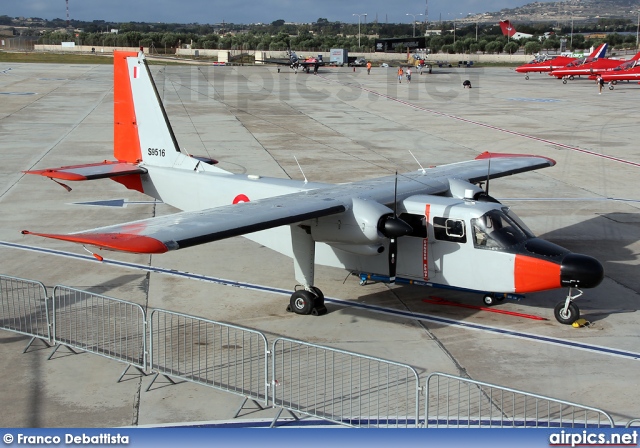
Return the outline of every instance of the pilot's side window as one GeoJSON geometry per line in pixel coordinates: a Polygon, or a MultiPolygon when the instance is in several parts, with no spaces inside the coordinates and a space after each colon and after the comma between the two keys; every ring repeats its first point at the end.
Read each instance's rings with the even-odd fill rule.
{"type": "Polygon", "coordinates": [[[401,219],[411,226],[413,230],[408,236],[416,237],[421,238],[427,238],[426,216],[422,215],[405,213],[403,213],[399,215],[400,220],[401,219]]]}
{"type": "Polygon", "coordinates": [[[439,217],[434,217],[433,220],[434,235],[437,240],[447,241],[459,243],[466,243],[467,240],[465,223],[463,220],[439,217]]]}

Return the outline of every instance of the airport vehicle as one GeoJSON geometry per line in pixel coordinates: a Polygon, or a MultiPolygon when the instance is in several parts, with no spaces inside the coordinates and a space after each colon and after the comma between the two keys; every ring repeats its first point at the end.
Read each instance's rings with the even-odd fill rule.
{"type": "Polygon", "coordinates": [[[525,79],[529,79],[528,74],[533,72],[546,73],[559,69],[564,68],[581,60],[594,60],[599,58],[603,58],[606,53],[608,44],[604,43],[595,49],[586,57],[580,59],[566,56],[548,57],[548,55],[542,56],[526,64],[524,64],[516,68],[515,71],[519,73],[525,73],[525,79]]]}
{"type": "Polygon", "coordinates": [[[322,56],[307,58],[302,60],[296,55],[295,51],[287,50],[288,60],[280,59],[270,59],[255,61],[258,62],[289,66],[296,74],[300,68],[310,74],[312,68],[315,74],[319,67],[325,65],[321,57],[322,56]]]}
{"type": "Polygon", "coordinates": [[[568,287],[568,296],[554,308],[555,317],[567,325],[579,318],[579,310],[573,301],[583,293],[573,294],[574,288],[597,287],[604,275],[602,265],[594,258],[576,253],[536,237],[509,208],[489,196],[488,180],[555,165],[554,160],[539,156],[483,153],[473,160],[344,184],[331,184],[231,173],[220,168],[210,159],[191,156],[181,152],[143,54],[115,51],[114,56],[114,156],[117,160],[25,172],[61,181],[79,181],[108,178],[183,210],[183,212],[68,234],[22,231],[29,234],[124,252],[158,254],[241,235],[292,258],[298,285],[290,298],[288,309],[298,314],[326,314],[323,292],[314,284],[315,264],[343,268],[358,275],[362,284],[370,280],[429,286],[480,292],[487,306],[505,298],[520,298],[524,293],[568,287]],[[486,181],[486,191],[476,185],[486,181]]]}
{"type": "Polygon", "coordinates": [[[640,58],[640,51],[629,60],[623,60],[602,58],[575,66],[571,66],[571,64],[564,68],[551,71],[549,75],[565,80],[572,80],[577,76],[596,76],[603,73],[608,70],[612,70],[616,68],[624,66],[628,67],[632,66],[634,62],[640,58]]]}
{"type": "Polygon", "coordinates": [[[509,20],[501,20],[499,23],[501,29],[504,36],[507,36],[508,38],[516,40],[524,38],[530,38],[534,35],[525,33],[517,32],[515,28],[509,20]]]}
{"type": "Polygon", "coordinates": [[[351,62],[350,61],[349,66],[357,66],[355,67],[361,66],[365,66],[367,62],[367,60],[363,57],[359,57],[361,58],[354,58],[353,62],[351,62]]]}

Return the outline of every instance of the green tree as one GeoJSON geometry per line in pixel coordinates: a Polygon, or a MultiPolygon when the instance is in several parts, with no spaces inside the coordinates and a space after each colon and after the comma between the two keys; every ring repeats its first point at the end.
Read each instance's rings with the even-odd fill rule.
{"type": "Polygon", "coordinates": [[[519,49],[519,44],[512,41],[508,43],[503,47],[503,52],[505,53],[512,54],[516,53],[519,49]]]}
{"type": "Polygon", "coordinates": [[[541,48],[541,44],[538,42],[527,42],[524,47],[524,50],[525,54],[535,54],[540,52],[541,48]]]}

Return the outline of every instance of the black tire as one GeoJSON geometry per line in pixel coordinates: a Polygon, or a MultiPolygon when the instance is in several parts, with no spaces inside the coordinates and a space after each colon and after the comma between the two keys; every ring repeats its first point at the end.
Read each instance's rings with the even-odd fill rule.
{"type": "Polygon", "coordinates": [[[306,315],[310,315],[314,307],[314,303],[316,299],[316,295],[312,292],[304,290],[300,290],[295,292],[291,295],[290,302],[289,306],[291,311],[297,314],[306,315]]]}
{"type": "Polygon", "coordinates": [[[529,80],[529,76],[527,74],[525,77],[525,80],[529,80]]]}
{"type": "Polygon", "coordinates": [[[562,324],[570,325],[574,322],[580,318],[580,312],[578,306],[571,302],[570,303],[566,315],[563,311],[566,302],[562,301],[555,306],[554,311],[555,318],[562,324]]]}
{"type": "Polygon", "coordinates": [[[572,75],[570,75],[569,78],[569,80],[574,80],[574,76],[572,75]]]}
{"type": "Polygon", "coordinates": [[[567,84],[567,79],[564,79],[562,80],[563,84],[567,84]]]}
{"type": "Polygon", "coordinates": [[[612,85],[617,85],[617,80],[613,80],[612,82],[611,80],[612,85]]]}
{"type": "Polygon", "coordinates": [[[614,90],[614,85],[612,84],[608,86],[609,90],[614,90]]]}
{"type": "Polygon", "coordinates": [[[496,301],[493,295],[489,294],[488,294],[483,297],[483,303],[487,306],[492,306],[494,305],[496,301]]]}

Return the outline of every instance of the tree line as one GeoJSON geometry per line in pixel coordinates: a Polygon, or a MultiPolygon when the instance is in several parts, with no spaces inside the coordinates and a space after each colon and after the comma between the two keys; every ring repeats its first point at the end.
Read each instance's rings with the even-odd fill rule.
{"type": "MultiPolygon", "coordinates": [[[[80,31],[62,30],[48,30],[39,38],[39,43],[50,44],[72,41],[79,45],[130,47],[142,46],[160,52],[174,52],[176,48],[188,45],[195,49],[201,49],[282,51],[291,48],[297,51],[328,51],[332,48],[345,48],[353,52],[373,52],[376,38],[411,37],[414,23],[361,23],[359,36],[357,23],[332,22],[320,17],[316,22],[308,24],[289,24],[280,19],[269,24],[218,24],[214,25],[186,24],[162,24],[128,23],[112,24],[102,21],[85,22],[80,31]],[[118,33],[112,33],[110,29],[117,29],[118,33]]],[[[636,25],[627,20],[601,19],[593,23],[574,24],[573,34],[566,24],[541,23],[517,25],[518,31],[533,34],[532,38],[514,41],[503,36],[498,24],[440,22],[431,24],[429,28],[437,28],[443,30],[441,35],[426,36],[426,47],[433,53],[514,53],[522,48],[528,55],[544,51],[558,51],[561,47],[561,37],[567,40],[567,50],[577,50],[586,49],[607,41],[612,49],[633,48],[637,42],[635,34],[618,34],[636,25]],[[586,39],[584,32],[612,32],[603,39],[586,39]],[[554,31],[548,39],[539,38],[546,32],[554,31]]],[[[424,35],[424,23],[416,23],[416,36],[424,35]]],[[[398,51],[407,51],[399,47],[398,51]]]]}

